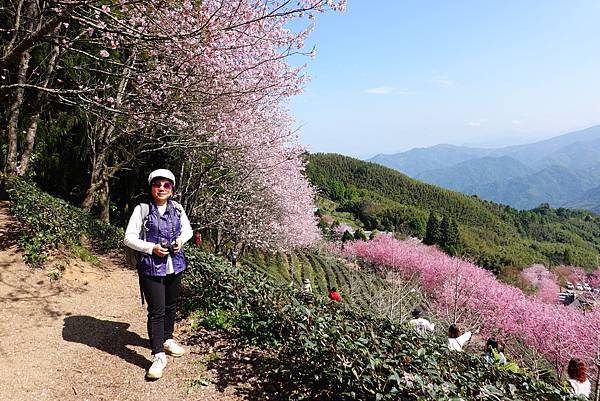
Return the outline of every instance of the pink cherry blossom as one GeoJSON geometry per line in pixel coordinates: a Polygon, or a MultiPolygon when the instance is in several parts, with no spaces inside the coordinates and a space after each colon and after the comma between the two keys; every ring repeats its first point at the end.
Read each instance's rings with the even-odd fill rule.
{"type": "Polygon", "coordinates": [[[554,304],[558,302],[558,294],[560,291],[559,285],[557,283],[557,278],[555,274],[551,272],[544,266],[540,264],[536,264],[523,270],[522,275],[529,284],[535,287],[536,291],[535,295],[540,301],[551,304],[554,304]]]}
{"type": "MultiPolygon", "coordinates": [[[[470,262],[449,256],[436,249],[411,241],[398,241],[389,235],[383,234],[370,241],[353,241],[346,244],[340,252],[346,257],[363,259],[401,273],[409,277],[418,276],[423,289],[432,300],[431,305],[437,315],[449,323],[457,322],[468,328],[480,328],[482,336],[493,335],[515,344],[522,344],[540,354],[553,366],[560,378],[570,358],[576,356],[586,359],[590,368],[599,348],[598,335],[600,328],[600,309],[585,312],[575,307],[558,305],[555,301],[558,290],[554,274],[541,266],[534,266],[525,270],[524,274],[532,283],[548,290],[531,297],[524,294],[521,290],[499,282],[492,273],[470,262]]],[[[519,348],[508,349],[513,356],[520,357],[519,348]]]]}

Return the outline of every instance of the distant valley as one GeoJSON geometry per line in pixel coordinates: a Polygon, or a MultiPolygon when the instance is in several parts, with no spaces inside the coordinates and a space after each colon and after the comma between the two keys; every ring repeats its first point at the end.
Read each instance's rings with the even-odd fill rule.
{"type": "Polygon", "coordinates": [[[600,125],[573,132],[530,144],[491,149],[446,145],[438,145],[426,148],[418,148],[392,155],[381,154],[368,160],[395,169],[420,180],[471,195],[476,195],[482,198],[514,207],[518,209],[532,209],[545,202],[554,207],[584,208],[600,214],[600,125]]]}

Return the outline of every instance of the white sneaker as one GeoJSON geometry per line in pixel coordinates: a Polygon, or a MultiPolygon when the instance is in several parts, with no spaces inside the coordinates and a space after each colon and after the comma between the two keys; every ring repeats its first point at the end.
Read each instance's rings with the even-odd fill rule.
{"type": "Polygon", "coordinates": [[[158,353],[154,355],[153,362],[147,373],[147,378],[152,379],[159,379],[162,377],[163,371],[167,364],[167,358],[164,352],[162,353],[158,353]]]}
{"type": "Polygon", "coordinates": [[[178,357],[182,356],[185,352],[185,349],[172,339],[168,339],[170,340],[165,341],[163,345],[166,354],[170,355],[174,357],[178,357]]]}

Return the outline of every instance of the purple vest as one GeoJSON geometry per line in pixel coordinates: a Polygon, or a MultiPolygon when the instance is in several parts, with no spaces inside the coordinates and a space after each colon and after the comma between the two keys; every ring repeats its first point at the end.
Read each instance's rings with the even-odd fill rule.
{"type": "MultiPolygon", "coordinates": [[[[145,230],[145,239],[149,242],[164,245],[171,244],[181,235],[181,228],[180,213],[169,199],[165,213],[161,216],[154,202],[149,204],[149,212],[143,230],[145,230]]],[[[161,257],[154,254],[150,254],[143,253],[138,266],[138,270],[141,275],[154,276],[166,276],[167,256],[161,257]]],[[[183,248],[177,253],[171,256],[175,275],[185,269],[186,263],[183,248]]]]}

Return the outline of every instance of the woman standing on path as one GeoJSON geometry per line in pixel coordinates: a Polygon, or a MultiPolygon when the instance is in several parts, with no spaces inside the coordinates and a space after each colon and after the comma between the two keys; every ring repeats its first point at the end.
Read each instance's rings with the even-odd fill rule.
{"type": "Polygon", "coordinates": [[[148,379],[160,379],[167,362],[166,354],[176,357],[182,356],[185,350],[173,340],[174,323],[182,273],[186,266],[183,245],[194,235],[185,211],[179,204],[171,200],[176,179],[171,171],[164,169],[158,169],[149,174],[148,180],[152,200],[151,204],[141,204],[136,206],[129,221],[125,234],[125,245],[139,252],[138,271],[141,291],[148,304],[148,333],[152,348],[153,362],[147,373],[148,379]]]}

